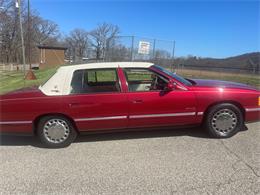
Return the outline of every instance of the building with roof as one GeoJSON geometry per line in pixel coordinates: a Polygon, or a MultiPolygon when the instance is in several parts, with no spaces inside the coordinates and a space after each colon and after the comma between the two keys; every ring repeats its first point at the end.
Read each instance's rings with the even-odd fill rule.
{"type": "Polygon", "coordinates": [[[62,47],[44,46],[38,46],[39,51],[38,52],[38,57],[39,61],[38,61],[40,70],[41,69],[48,68],[57,66],[62,65],[65,63],[65,52],[67,49],[66,47],[62,47]]]}

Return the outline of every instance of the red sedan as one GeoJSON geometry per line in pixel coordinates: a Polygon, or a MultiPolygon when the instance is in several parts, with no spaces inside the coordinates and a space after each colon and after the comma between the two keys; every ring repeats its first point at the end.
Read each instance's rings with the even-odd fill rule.
{"type": "Polygon", "coordinates": [[[22,89],[0,96],[1,104],[0,129],[2,133],[25,133],[35,135],[48,147],[66,147],[75,139],[78,134],[85,132],[100,132],[151,127],[194,125],[204,125],[211,136],[218,138],[226,138],[232,136],[242,129],[245,122],[260,121],[260,91],[247,85],[231,82],[211,80],[185,79],[159,66],[148,63],[126,62],[116,62],[112,63],[98,63],[60,67],[54,75],[44,84],[38,88],[22,89]]]}

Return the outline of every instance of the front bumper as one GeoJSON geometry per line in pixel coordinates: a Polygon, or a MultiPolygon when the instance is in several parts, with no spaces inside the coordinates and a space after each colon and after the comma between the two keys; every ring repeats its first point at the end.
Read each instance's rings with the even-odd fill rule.
{"type": "Polygon", "coordinates": [[[255,122],[260,121],[260,107],[253,107],[249,108],[245,108],[245,120],[246,124],[248,122],[255,122]]]}

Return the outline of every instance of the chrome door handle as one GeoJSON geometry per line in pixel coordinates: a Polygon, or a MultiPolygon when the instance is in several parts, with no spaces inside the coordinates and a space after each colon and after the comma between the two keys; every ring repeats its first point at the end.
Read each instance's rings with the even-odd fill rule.
{"type": "Polygon", "coordinates": [[[143,100],[139,99],[141,100],[134,100],[131,102],[136,103],[143,103],[143,100]]]}
{"type": "Polygon", "coordinates": [[[79,103],[73,102],[75,103],[69,103],[69,107],[73,107],[78,106],[81,104],[79,103]]]}

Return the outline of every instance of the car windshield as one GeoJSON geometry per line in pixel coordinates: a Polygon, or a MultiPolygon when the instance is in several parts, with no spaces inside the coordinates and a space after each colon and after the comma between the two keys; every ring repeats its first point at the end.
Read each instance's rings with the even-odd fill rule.
{"type": "Polygon", "coordinates": [[[180,76],[175,73],[171,72],[168,70],[158,65],[155,65],[151,66],[159,70],[172,77],[178,81],[188,86],[190,86],[193,84],[184,78],[180,76]]]}

